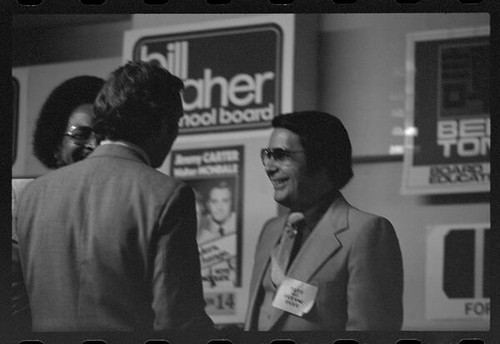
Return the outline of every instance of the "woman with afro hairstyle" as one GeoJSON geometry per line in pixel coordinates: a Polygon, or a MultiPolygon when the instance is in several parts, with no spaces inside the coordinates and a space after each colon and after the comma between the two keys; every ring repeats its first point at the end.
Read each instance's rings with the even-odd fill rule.
{"type": "Polygon", "coordinates": [[[45,102],[41,110],[34,133],[33,148],[34,155],[49,169],[55,169],[84,159],[95,148],[96,142],[92,129],[93,112],[92,105],[97,95],[104,83],[103,79],[92,76],[78,76],[65,81],[53,90],[45,102]]]}

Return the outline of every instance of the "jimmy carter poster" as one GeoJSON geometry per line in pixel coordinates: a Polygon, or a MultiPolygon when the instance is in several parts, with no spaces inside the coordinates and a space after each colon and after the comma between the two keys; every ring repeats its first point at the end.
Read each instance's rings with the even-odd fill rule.
{"type": "Polygon", "coordinates": [[[197,239],[200,253],[201,273],[204,292],[207,303],[207,313],[212,314],[227,314],[234,311],[234,296],[231,291],[241,286],[241,244],[242,230],[241,226],[243,213],[242,202],[243,193],[242,186],[243,160],[243,146],[231,146],[202,149],[174,150],[171,154],[170,174],[175,177],[181,179],[193,188],[195,195],[198,224],[197,239]]]}

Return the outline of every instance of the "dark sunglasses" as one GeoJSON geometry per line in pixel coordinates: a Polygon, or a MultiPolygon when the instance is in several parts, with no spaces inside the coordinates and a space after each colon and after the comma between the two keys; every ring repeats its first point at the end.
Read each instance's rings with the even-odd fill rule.
{"type": "Polygon", "coordinates": [[[266,148],[261,150],[260,154],[262,163],[265,165],[271,158],[275,161],[277,162],[281,162],[291,157],[293,154],[305,152],[303,151],[293,151],[287,150],[283,148],[266,148]]]}
{"type": "Polygon", "coordinates": [[[95,136],[94,132],[91,127],[85,126],[71,126],[69,130],[64,134],[64,136],[68,136],[72,142],[73,141],[76,144],[80,145],[84,145],[88,143],[91,139],[95,138],[95,136]]]}

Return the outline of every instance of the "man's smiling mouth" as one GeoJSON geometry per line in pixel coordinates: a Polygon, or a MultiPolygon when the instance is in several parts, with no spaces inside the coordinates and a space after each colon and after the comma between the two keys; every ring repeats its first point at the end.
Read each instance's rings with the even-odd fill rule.
{"type": "Polygon", "coordinates": [[[271,182],[275,190],[276,189],[280,189],[284,187],[289,178],[285,177],[286,178],[275,178],[271,179],[271,182]]]}

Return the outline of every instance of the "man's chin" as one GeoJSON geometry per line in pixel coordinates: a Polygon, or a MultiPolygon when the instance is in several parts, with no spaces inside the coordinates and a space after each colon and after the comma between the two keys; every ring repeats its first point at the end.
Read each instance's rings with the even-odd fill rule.
{"type": "Polygon", "coordinates": [[[283,196],[276,193],[274,195],[274,200],[281,205],[285,207],[289,207],[289,203],[287,199],[283,196]]]}

